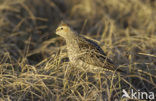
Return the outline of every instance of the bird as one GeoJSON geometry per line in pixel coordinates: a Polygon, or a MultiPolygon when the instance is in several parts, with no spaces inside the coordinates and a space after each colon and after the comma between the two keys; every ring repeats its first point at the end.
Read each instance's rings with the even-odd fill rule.
{"type": "Polygon", "coordinates": [[[56,34],[64,38],[66,43],[67,48],[67,52],[69,60],[73,65],[80,68],[84,70],[99,71],[97,72],[102,71],[121,72],[123,73],[124,71],[120,69],[116,66],[115,65],[107,56],[100,46],[94,41],[79,34],[69,26],[69,25],[62,21],[58,26],[56,30],[56,34]]]}

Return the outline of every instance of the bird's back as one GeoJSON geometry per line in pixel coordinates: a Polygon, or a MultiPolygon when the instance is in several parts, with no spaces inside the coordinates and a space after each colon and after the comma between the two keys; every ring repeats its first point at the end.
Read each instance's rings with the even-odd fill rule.
{"type": "Polygon", "coordinates": [[[78,43],[78,44],[80,51],[81,55],[79,55],[79,59],[85,63],[89,64],[90,65],[96,66],[97,67],[105,69],[103,70],[113,71],[117,71],[115,70],[119,71],[115,65],[113,63],[107,56],[98,44],[92,40],[86,38],[82,36],[80,36],[77,41],[78,43]]]}

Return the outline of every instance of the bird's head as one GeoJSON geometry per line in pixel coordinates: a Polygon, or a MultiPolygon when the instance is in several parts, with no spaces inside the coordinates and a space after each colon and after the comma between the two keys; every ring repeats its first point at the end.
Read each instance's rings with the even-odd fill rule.
{"type": "Polygon", "coordinates": [[[56,34],[61,36],[65,38],[69,36],[70,36],[71,32],[71,28],[66,24],[64,22],[60,22],[62,23],[57,27],[56,32],[56,34]]]}

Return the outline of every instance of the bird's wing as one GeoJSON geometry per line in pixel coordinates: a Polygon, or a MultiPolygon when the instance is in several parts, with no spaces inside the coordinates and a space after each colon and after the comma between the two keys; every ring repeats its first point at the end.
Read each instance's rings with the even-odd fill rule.
{"type": "Polygon", "coordinates": [[[83,37],[80,37],[78,41],[79,48],[81,53],[80,54],[78,57],[79,59],[88,64],[93,65],[99,67],[103,67],[105,69],[114,71],[118,68],[116,68],[111,60],[107,58],[106,54],[104,52],[100,47],[101,46],[99,46],[93,41],[83,37]]]}

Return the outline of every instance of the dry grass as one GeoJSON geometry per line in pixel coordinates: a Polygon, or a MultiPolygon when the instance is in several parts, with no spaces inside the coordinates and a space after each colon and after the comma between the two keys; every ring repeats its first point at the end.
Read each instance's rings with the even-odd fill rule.
{"type": "Polygon", "coordinates": [[[120,101],[126,101],[126,99],[122,99],[122,89],[130,90],[131,89],[149,92],[154,92],[156,95],[156,20],[156,0],[1,0],[0,3],[0,100],[3,101],[53,101],[55,100],[60,101],[85,101],[89,100],[98,101],[113,101],[117,99],[120,101]],[[67,57],[66,50],[63,39],[55,35],[55,30],[58,24],[63,19],[76,29],[80,33],[96,39],[104,50],[114,61],[118,65],[128,72],[136,72],[125,76],[117,76],[107,75],[104,73],[98,73],[85,72],[75,68],[70,65],[67,57]]]}

